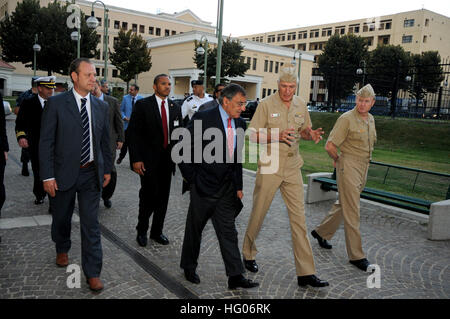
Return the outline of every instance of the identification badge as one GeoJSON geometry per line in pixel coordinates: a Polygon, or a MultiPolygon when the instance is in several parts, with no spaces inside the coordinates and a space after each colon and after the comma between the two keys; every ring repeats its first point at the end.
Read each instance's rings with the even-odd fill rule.
{"type": "Polygon", "coordinates": [[[174,126],[179,126],[179,121],[177,120],[174,121],[174,126]]]}
{"type": "Polygon", "coordinates": [[[280,114],[278,113],[273,113],[275,114],[271,114],[271,118],[276,118],[280,117],[280,114]]]}

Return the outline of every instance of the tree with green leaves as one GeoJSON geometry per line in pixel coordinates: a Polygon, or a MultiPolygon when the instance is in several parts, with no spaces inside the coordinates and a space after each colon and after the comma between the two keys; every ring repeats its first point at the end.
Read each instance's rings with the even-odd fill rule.
{"type": "Polygon", "coordinates": [[[368,73],[368,81],[373,87],[377,95],[391,98],[391,108],[390,113],[394,118],[397,102],[397,94],[399,90],[406,90],[409,84],[406,80],[407,75],[408,75],[411,62],[411,56],[399,45],[384,45],[378,47],[370,53],[369,62],[367,65],[368,73]]]}
{"type": "Polygon", "coordinates": [[[367,43],[364,39],[351,34],[342,36],[335,34],[330,38],[325,46],[323,53],[319,56],[317,61],[319,66],[319,70],[325,79],[330,96],[334,97],[333,102],[334,109],[336,99],[341,99],[346,97],[351,94],[355,85],[361,78],[356,74],[356,70],[360,67],[361,61],[367,59],[368,53],[367,43]]]}
{"type": "Polygon", "coordinates": [[[138,35],[130,30],[126,33],[122,28],[119,32],[117,41],[114,44],[114,52],[109,54],[111,63],[120,71],[119,77],[125,82],[127,83],[127,92],[129,87],[129,82],[139,74],[150,70],[152,65],[151,60],[151,50],[147,46],[147,42],[143,39],[141,35],[138,35]]]}
{"type": "Polygon", "coordinates": [[[443,69],[441,65],[441,57],[437,51],[428,51],[421,54],[415,54],[412,56],[411,67],[411,80],[412,82],[408,90],[416,100],[416,106],[418,101],[424,98],[427,93],[437,93],[441,83],[444,80],[443,69]]]}
{"type": "MultiPolygon", "coordinates": [[[[68,3],[63,5],[59,2],[50,2],[48,6],[41,8],[38,0],[24,0],[23,2],[19,2],[14,12],[0,23],[0,45],[2,48],[2,59],[8,62],[22,62],[26,67],[33,68],[33,62],[34,52],[32,48],[35,41],[35,35],[38,34],[38,42],[41,47],[41,51],[37,55],[36,69],[47,71],[50,76],[54,72],[67,75],[69,66],[72,60],[76,58],[76,53],[77,43],[71,39],[70,35],[75,29],[69,29],[67,25],[67,20],[71,12],[67,12],[68,3]]],[[[81,26],[80,30],[81,38],[81,46],[80,55],[89,58],[94,57],[97,53],[96,46],[97,48],[98,40],[95,30],[90,30],[85,23],[85,16],[81,12],[81,26]]]]}
{"type": "MultiPolygon", "coordinates": [[[[229,38],[225,41],[223,41],[221,67],[221,79],[228,77],[233,77],[244,76],[250,66],[243,61],[242,55],[244,48],[239,40],[232,40],[229,38]]],[[[208,79],[216,75],[217,51],[217,47],[210,47],[206,49],[208,54],[207,67],[207,75],[208,79]]],[[[195,54],[193,59],[198,69],[204,70],[204,55],[199,55],[196,51],[200,44],[196,41],[194,50],[195,54]]]]}

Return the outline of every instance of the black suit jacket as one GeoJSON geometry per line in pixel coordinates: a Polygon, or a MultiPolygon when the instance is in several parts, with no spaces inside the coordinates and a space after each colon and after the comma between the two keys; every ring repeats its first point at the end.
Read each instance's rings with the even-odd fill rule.
{"type": "Polygon", "coordinates": [[[38,152],[38,148],[40,136],[41,121],[41,117],[43,109],[37,94],[33,94],[32,97],[23,100],[16,118],[16,124],[15,129],[18,141],[23,138],[27,139],[29,146],[29,150],[32,156],[37,156],[38,152]]]}
{"type": "Polygon", "coordinates": [[[172,171],[175,172],[175,165],[172,160],[166,164],[167,156],[161,156],[169,152],[170,155],[173,144],[170,137],[174,129],[182,126],[182,119],[181,108],[168,99],[167,100],[169,112],[168,116],[169,118],[169,144],[166,150],[163,146],[164,142],[163,128],[161,116],[155,95],[139,100],[135,104],[135,108],[131,116],[127,131],[129,135],[129,149],[131,170],[133,163],[143,162],[146,169],[151,171],[157,169],[163,165],[167,164],[172,171]]]}
{"type": "MultiPolygon", "coordinates": [[[[227,163],[228,152],[227,145],[226,134],[218,106],[217,107],[201,112],[196,113],[186,127],[189,131],[191,135],[190,147],[192,158],[191,163],[187,163],[183,162],[179,164],[180,169],[185,180],[190,184],[195,184],[197,190],[200,195],[209,196],[216,194],[223,185],[227,178],[231,178],[237,192],[243,189],[241,154],[243,145],[239,145],[239,141],[244,141],[244,134],[246,127],[245,121],[241,118],[235,119],[235,125],[236,129],[240,128],[243,130],[236,130],[237,134],[237,141],[234,153],[234,159],[231,163],[227,163]],[[223,157],[220,162],[207,163],[202,156],[202,163],[194,163],[195,144],[201,145],[202,154],[209,143],[213,142],[217,138],[222,138],[223,151],[223,157]],[[216,136],[211,140],[203,140],[203,134],[210,128],[216,128],[220,130],[222,136],[216,136]],[[194,129],[195,121],[201,121],[202,127],[202,135],[198,134],[194,135],[194,129]]],[[[186,143],[184,147],[188,147],[186,143]]]]}
{"type": "MultiPolygon", "coordinates": [[[[4,107],[3,108],[0,112],[0,150],[2,153],[1,155],[4,162],[4,152],[9,152],[9,146],[6,131],[6,122],[5,118],[4,107]]],[[[0,100],[2,107],[3,105],[3,97],[0,93],[0,100]]]]}
{"type": "Polygon", "coordinates": [[[104,102],[108,103],[109,107],[110,133],[110,144],[112,152],[115,153],[117,146],[117,142],[124,142],[125,140],[124,128],[123,121],[120,110],[120,105],[118,100],[114,97],[103,94],[104,102]]]}
{"type": "Polygon", "coordinates": [[[203,111],[204,111],[217,107],[219,105],[216,99],[212,99],[214,100],[207,102],[203,104],[199,107],[198,112],[203,111]]]}
{"type": "MultiPolygon", "coordinates": [[[[49,98],[43,112],[41,120],[41,127],[39,149],[40,171],[40,176],[42,180],[55,178],[60,191],[67,191],[75,184],[79,174],[81,157],[81,147],[83,131],[81,116],[75,97],[72,90],[49,98]]],[[[91,95],[90,94],[91,112],[91,123],[93,139],[94,162],[98,177],[98,189],[101,190],[104,174],[110,174],[112,167],[112,156],[110,147],[109,130],[109,107],[106,103],[91,95]]]]}

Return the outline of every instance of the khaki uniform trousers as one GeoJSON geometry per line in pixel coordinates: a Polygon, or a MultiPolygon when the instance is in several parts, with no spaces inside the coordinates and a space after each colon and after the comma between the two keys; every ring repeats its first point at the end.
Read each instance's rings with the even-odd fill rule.
{"type": "Polygon", "coordinates": [[[303,276],[315,274],[315,266],[311,246],[307,234],[307,230],[305,221],[304,202],[304,190],[301,172],[299,168],[291,169],[283,169],[285,178],[274,174],[263,174],[257,173],[253,198],[253,206],[243,243],[243,255],[246,260],[254,260],[257,253],[255,242],[262,225],[267,212],[278,189],[280,189],[282,196],[288,210],[297,276],[303,276]]]}
{"type": "Polygon", "coordinates": [[[366,257],[362,249],[362,243],[360,231],[360,195],[366,183],[369,164],[369,160],[344,154],[341,155],[337,163],[337,181],[339,196],[339,200],[333,206],[328,215],[317,228],[316,231],[323,239],[330,240],[333,236],[343,220],[344,222],[344,227],[347,253],[350,260],[359,260],[366,257]]]}

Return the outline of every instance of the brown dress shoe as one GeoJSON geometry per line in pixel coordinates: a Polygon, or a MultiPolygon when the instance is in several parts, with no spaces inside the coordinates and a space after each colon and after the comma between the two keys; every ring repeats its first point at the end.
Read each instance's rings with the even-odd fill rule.
{"type": "Polygon", "coordinates": [[[68,261],[68,254],[66,253],[58,253],[56,259],[56,264],[60,267],[64,267],[68,266],[69,262],[68,261]]]}
{"type": "Polygon", "coordinates": [[[97,292],[101,291],[104,287],[104,286],[101,281],[100,278],[90,278],[86,280],[89,285],[90,290],[97,292]]]}

